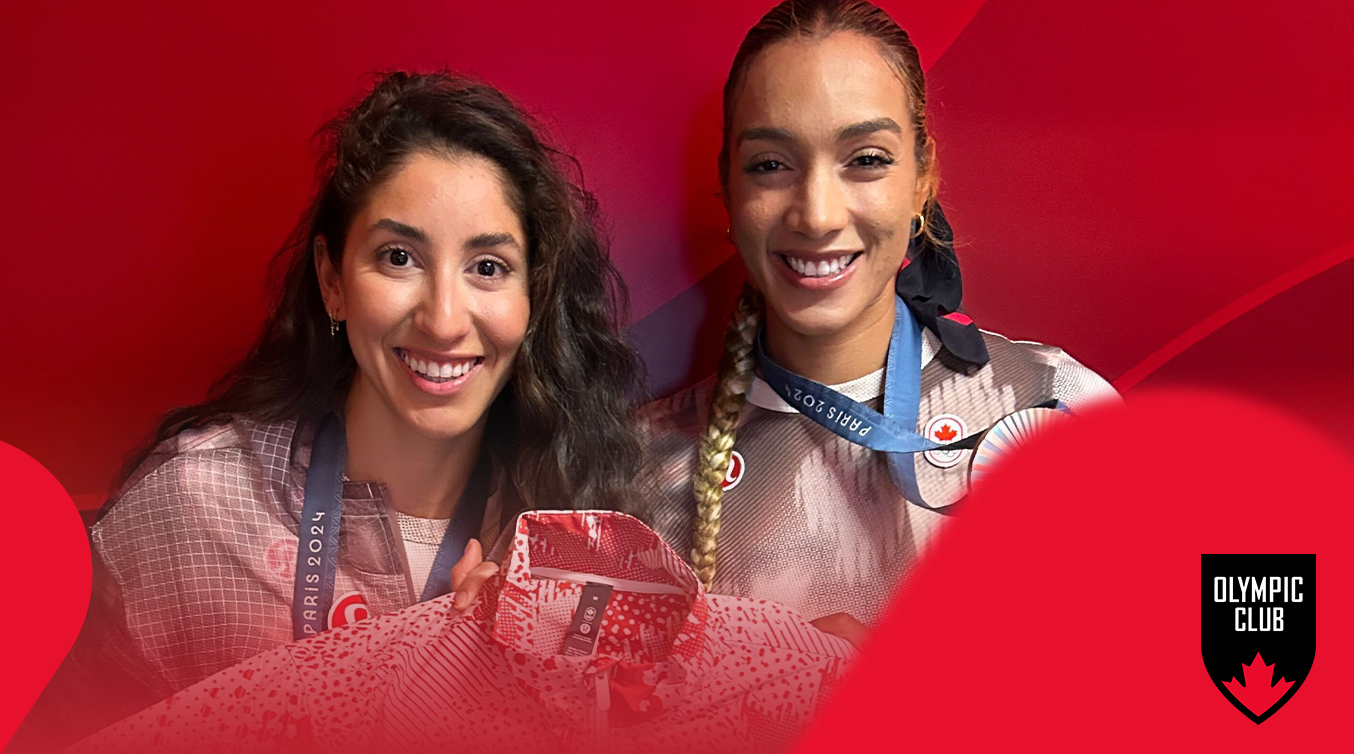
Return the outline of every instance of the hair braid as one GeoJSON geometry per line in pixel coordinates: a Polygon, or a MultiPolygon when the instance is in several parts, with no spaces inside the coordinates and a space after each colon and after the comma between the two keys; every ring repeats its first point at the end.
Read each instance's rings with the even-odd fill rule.
{"type": "Polygon", "coordinates": [[[762,302],[760,294],[749,283],[745,285],[725,335],[725,347],[711,404],[708,423],[701,437],[698,465],[692,481],[697,505],[692,555],[693,569],[707,590],[712,587],[716,563],[716,550],[720,524],[723,483],[730,465],[738,420],[753,379],[754,360],[752,355],[754,342],[762,319],[762,302]]]}

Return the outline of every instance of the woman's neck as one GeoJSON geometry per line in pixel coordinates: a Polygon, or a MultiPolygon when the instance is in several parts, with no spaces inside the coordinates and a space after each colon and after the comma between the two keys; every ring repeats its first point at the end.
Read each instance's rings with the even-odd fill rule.
{"type": "Polygon", "coordinates": [[[785,369],[826,385],[841,384],[870,374],[885,366],[894,320],[896,299],[890,289],[887,295],[868,306],[855,320],[842,330],[828,334],[805,334],[797,332],[776,316],[768,306],[766,329],[766,347],[770,358],[785,369]]]}
{"type": "Polygon", "coordinates": [[[462,435],[446,439],[431,439],[424,436],[392,412],[382,399],[361,384],[362,377],[358,374],[346,402],[345,423],[347,446],[346,472],[350,479],[384,483],[389,494],[389,502],[395,510],[415,517],[441,519],[450,518],[461,495],[468,483],[481,449],[485,427],[483,419],[462,435]]]}

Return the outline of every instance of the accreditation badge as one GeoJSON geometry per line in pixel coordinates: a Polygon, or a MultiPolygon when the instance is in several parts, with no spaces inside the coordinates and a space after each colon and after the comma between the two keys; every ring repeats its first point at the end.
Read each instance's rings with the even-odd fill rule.
{"type": "Polygon", "coordinates": [[[1257,724],[1264,722],[1292,698],[1313,667],[1315,652],[1315,568],[1315,554],[1205,554],[1201,556],[1202,603],[1201,608],[1201,651],[1209,677],[1227,701],[1257,724]]]}

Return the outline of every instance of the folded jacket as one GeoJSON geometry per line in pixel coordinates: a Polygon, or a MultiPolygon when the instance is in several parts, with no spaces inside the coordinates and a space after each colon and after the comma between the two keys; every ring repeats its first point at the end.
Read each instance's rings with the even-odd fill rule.
{"type": "Polygon", "coordinates": [[[847,642],[817,630],[790,609],[767,601],[706,594],[685,562],[652,531],[634,518],[614,512],[535,512],[520,515],[505,565],[466,612],[454,611],[450,595],[335,629],[244,661],[78,743],[73,751],[436,751],[481,749],[488,752],[635,751],[761,752],[785,749],[841,676],[853,652],[847,642]],[[584,589],[591,605],[603,604],[600,619],[585,619],[584,589]]]}

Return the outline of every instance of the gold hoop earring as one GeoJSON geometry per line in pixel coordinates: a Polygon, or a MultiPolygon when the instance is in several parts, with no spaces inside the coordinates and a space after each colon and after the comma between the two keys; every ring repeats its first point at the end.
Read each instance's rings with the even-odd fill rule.
{"type": "Polygon", "coordinates": [[[925,230],[926,220],[925,216],[919,212],[915,214],[915,221],[917,225],[916,231],[910,234],[909,238],[915,238],[921,236],[925,230]]]}

